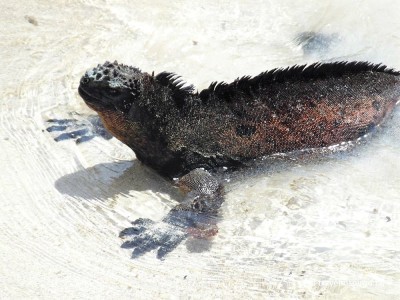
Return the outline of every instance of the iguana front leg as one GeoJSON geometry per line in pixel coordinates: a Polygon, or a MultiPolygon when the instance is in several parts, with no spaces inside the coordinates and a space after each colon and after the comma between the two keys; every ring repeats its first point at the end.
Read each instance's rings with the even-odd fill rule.
{"type": "Polygon", "coordinates": [[[190,236],[197,238],[208,238],[217,234],[218,230],[216,225],[218,217],[218,211],[224,200],[224,189],[222,183],[205,170],[201,169],[195,169],[184,176],[177,181],[178,188],[187,193],[184,202],[176,206],[163,218],[161,222],[155,222],[149,219],[138,219],[131,223],[134,226],[124,229],[120,234],[121,238],[128,239],[120,246],[123,248],[134,248],[132,254],[132,258],[136,258],[150,251],[158,248],[157,258],[161,259],[167,254],[177,247],[183,240],[190,236]]]}

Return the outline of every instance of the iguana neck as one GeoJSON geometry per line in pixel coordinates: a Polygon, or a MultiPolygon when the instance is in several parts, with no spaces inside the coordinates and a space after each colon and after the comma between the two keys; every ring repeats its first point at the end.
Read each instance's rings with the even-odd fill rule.
{"type": "Polygon", "coordinates": [[[155,126],[151,126],[151,119],[146,120],[145,113],[134,108],[135,114],[126,115],[116,110],[108,110],[98,111],[99,116],[108,131],[119,140],[131,148],[135,153],[137,159],[154,169],[162,175],[171,178],[181,174],[180,165],[181,158],[179,152],[174,152],[166,146],[167,144],[160,131],[156,131],[155,126]],[[138,118],[144,119],[145,124],[141,123],[138,118]]]}

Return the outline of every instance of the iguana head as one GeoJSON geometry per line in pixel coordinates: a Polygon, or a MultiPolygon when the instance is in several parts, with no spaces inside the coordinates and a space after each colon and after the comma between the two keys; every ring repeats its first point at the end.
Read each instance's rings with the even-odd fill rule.
{"type": "Polygon", "coordinates": [[[80,95],[84,100],[88,106],[98,112],[101,112],[107,110],[116,110],[126,114],[129,111],[135,99],[139,98],[141,87],[141,81],[143,74],[139,69],[121,64],[118,64],[116,60],[114,63],[106,62],[105,63],[87,71],[80,81],[80,85],[78,90],[80,95]]]}
{"type": "MultiPolygon", "coordinates": [[[[143,72],[136,68],[128,66],[122,64],[105,62],[105,63],[87,71],[81,79],[78,91],[80,95],[88,106],[97,112],[105,128],[115,137],[131,148],[135,153],[138,159],[150,165],[154,162],[162,164],[167,164],[172,156],[166,153],[165,142],[160,133],[160,126],[154,124],[156,119],[155,114],[151,114],[152,107],[158,107],[158,103],[155,99],[154,93],[154,86],[155,80],[153,75],[143,72]],[[149,91],[153,93],[149,97],[149,91]]],[[[158,164],[154,168],[161,168],[158,164]]]]}

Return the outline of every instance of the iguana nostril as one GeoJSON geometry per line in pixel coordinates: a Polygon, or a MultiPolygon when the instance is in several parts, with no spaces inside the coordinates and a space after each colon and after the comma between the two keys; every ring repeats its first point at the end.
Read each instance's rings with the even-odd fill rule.
{"type": "Polygon", "coordinates": [[[88,77],[83,77],[81,81],[82,84],[88,84],[90,80],[89,79],[88,77]]]}

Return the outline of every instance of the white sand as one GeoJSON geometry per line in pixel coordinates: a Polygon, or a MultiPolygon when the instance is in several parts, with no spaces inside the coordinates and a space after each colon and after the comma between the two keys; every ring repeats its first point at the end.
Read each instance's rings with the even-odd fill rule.
{"type": "Polygon", "coordinates": [[[400,238],[400,113],[396,113],[388,129],[354,154],[320,162],[304,163],[270,172],[231,186],[223,209],[224,219],[220,225],[220,232],[210,247],[190,241],[181,245],[162,262],[155,259],[155,252],[131,261],[129,251],[120,249],[119,231],[139,216],[160,220],[178,197],[170,184],[139,164],[131,151],[114,139],[109,141],[98,138],[77,146],[73,141],[55,142],[52,134],[45,131],[47,118],[76,118],[85,120],[90,113],[77,94],[78,79],[88,67],[114,59],[139,67],[146,71],[174,71],[201,88],[215,80],[230,80],[246,74],[254,75],[269,68],[323,59],[342,60],[369,60],[400,68],[400,1],[307,1],[206,1],[196,4],[189,1],[50,1],[0,1],[0,141],[2,174],[0,184],[0,299],[36,298],[97,299],[151,299],[264,298],[271,296],[286,298],[330,297],[352,299],[399,298],[400,238]],[[306,55],[294,41],[296,34],[303,31],[317,31],[329,34],[337,33],[341,39],[329,52],[306,55]]]}

